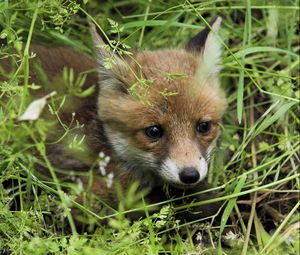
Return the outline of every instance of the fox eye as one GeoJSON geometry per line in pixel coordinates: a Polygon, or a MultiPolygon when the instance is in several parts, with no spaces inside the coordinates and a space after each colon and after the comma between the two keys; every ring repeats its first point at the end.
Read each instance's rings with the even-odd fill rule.
{"type": "Polygon", "coordinates": [[[198,132],[202,134],[206,134],[210,131],[211,127],[211,122],[209,121],[199,121],[197,124],[196,128],[198,132]]]}
{"type": "Polygon", "coordinates": [[[163,130],[161,126],[159,125],[152,125],[154,126],[150,126],[146,128],[145,127],[145,132],[146,136],[147,136],[152,139],[156,139],[161,138],[163,134],[163,130]]]}

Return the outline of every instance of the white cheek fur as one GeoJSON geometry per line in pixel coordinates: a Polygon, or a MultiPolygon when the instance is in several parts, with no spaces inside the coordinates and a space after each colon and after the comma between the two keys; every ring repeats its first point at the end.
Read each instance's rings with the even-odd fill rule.
{"type": "Polygon", "coordinates": [[[175,161],[169,158],[167,158],[167,159],[163,161],[161,168],[159,172],[159,173],[166,182],[175,183],[181,183],[181,181],[179,179],[179,170],[177,166],[175,161]]]}
{"type": "Polygon", "coordinates": [[[106,127],[106,132],[109,139],[115,151],[120,158],[128,163],[129,166],[139,166],[142,168],[157,168],[156,160],[152,154],[148,152],[146,152],[135,147],[129,145],[128,140],[122,132],[113,131],[106,127]]]}
{"type": "Polygon", "coordinates": [[[200,162],[200,163],[197,168],[199,172],[200,176],[199,182],[200,181],[201,181],[206,177],[208,170],[208,164],[204,157],[201,157],[200,162]]]}

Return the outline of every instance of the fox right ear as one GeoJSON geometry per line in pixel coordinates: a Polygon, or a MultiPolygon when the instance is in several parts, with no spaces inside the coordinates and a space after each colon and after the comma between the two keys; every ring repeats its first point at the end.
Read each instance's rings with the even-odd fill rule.
{"type": "Polygon", "coordinates": [[[219,72],[220,68],[220,60],[222,52],[221,48],[221,44],[219,39],[217,35],[218,31],[219,31],[222,20],[222,16],[217,16],[210,22],[209,26],[207,26],[199,33],[188,42],[185,48],[188,51],[196,53],[199,53],[201,64],[195,75],[205,79],[219,72]]]}
{"type": "Polygon", "coordinates": [[[195,36],[189,40],[185,47],[187,51],[192,51],[199,52],[203,51],[206,45],[205,45],[208,39],[209,39],[209,35],[212,33],[217,33],[220,27],[221,21],[222,21],[222,17],[218,15],[217,15],[210,21],[209,26],[207,26],[195,36]]]}
{"type": "Polygon", "coordinates": [[[96,25],[90,22],[90,30],[94,44],[95,49],[97,57],[99,80],[102,87],[107,86],[112,89],[115,89],[124,92],[128,92],[124,81],[124,77],[126,77],[128,73],[128,68],[126,62],[121,59],[117,54],[111,50],[109,45],[105,44],[97,31],[96,25]]]}

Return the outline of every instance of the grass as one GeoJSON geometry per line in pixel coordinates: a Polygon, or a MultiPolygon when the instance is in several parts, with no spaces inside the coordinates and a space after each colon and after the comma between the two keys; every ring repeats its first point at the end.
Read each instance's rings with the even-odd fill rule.
{"type": "MultiPolygon", "coordinates": [[[[299,231],[300,226],[299,201],[300,175],[299,170],[299,112],[299,0],[281,1],[233,1],[217,0],[196,2],[188,1],[153,1],[149,0],[123,1],[83,1],[82,5],[71,1],[53,0],[23,1],[1,1],[0,6],[0,37],[3,43],[0,49],[0,59],[11,56],[19,65],[10,75],[0,70],[0,76],[5,76],[7,81],[0,82],[0,248],[0,253],[7,254],[216,254],[300,254],[299,231]],[[222,125],[222,133],[210,169],[208,180],[222,195],[213,201],[223,201],[223,211],[219,213],[220,223],[214,225],[215,217],[191,223],[180,223],[174,219],[174,211],[185,210],[189,205],[182,205],[174,208],[166,204],[159,213],[152,215],[147,212],[153,205],[138,204],[146,211],[147,218],[131,223],[123,214],[139,201],[133,186],[128,192],[128,200],[121,203],[117,211],[108,215],[96,215],[85,205],[75,205],[89,214],[90,226],[84,231],[76,227],[69,208],[75,204],[76,196],[82,192],[80,182],[68,183],[60,180],[47,158],[44,145],[52,124],[43,119],[27,122],[18,122],[17,118],[22,114],[32,99],[29,92],[33,89],[38,89],[38,84],[29,84],[29,62],[32,57],[29,45],[38,42],[47,45],[64,45],[75,48],[86,54],[92,54],[92,45],[85,19],[85,13],[96,21],[109,38],[133,48],[150,49],[181,46],[204,26],[204,22],[219,12],[225,17],[221,33],[224,49],[221,81],[228,97],[229,106],[222,125]],[[37,149],[53,178],[48,180],[39,177],[34,164],[39,160],[31,150],[37,149]],[[109,224],[99,223],[105,218],[109,224]]],[[[75,137],[71,145],[80,146],[80,139],[75,137]]],[[[195,202],[193,206],[212,202],[212,200],[195,202]]],[[[53,111],[59,117],[59,108],[53,111]]]]}

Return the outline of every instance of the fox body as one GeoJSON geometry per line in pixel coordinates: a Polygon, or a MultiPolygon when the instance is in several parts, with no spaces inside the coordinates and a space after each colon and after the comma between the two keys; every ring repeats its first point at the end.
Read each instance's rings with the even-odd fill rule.
{"type": "MultiPolygon", "coordinates": [[[[185,48],[135,52],[131,57],[122,58],[107,48],[97,33],[95,27],[91,28],[93,39],[95,43],[96,60],[66,48],[47,49],[41,46],[33,46],[32,51],[36,52],[43,70],[60,91],[60,83],[56,81],[65,66],[73,69],[76,74],[90,70],[84,86],[96,85],[94,93],[84,98],[71,98],[60,116],[66,123],[72,120],[72,111],[76,113],[75,118],[83,125],[82,132],[85,136],[85,151],[80,153],[73,154],[64,143],[47,145],[47,156],[56,168],[67,170],[86,170],[92,168],[102,152],[111,158],[106,167],[106,174],[112,173],[115,179],[124,189],[134,182],[138,182],[140,188],[147,188],[151,191],[149,197],[150,202],[157,202],[165,198],[161,193],[165,184],[169,184],[175,195],[204,189],[203,181],[207,174],[209,160],[218,135],[218,125],[226,108],[226,99],[219,85],[219,64],[221,52],[219,40],[217,36],[221,21],[221,17],[216,17],[205,29],[188,42],[185,48]],[[108,60],[112,65],[107,67],[108,60]]],[[[118,201],[113,187],[108,187],[100,174],[95,174],[91,188],[92,192],[103,199],[114,204],[118,201]]],[[[31,82],[40,82],[35,72],[31,71],[31,82]]],[[[89,181],[83,178],[84,185],[89,181]]],[[[61,133],[56,130],[58,138],[61,133]]]]}

